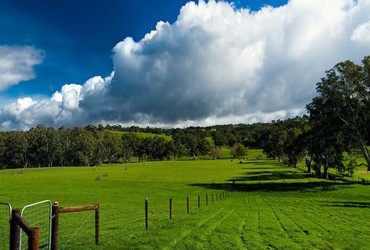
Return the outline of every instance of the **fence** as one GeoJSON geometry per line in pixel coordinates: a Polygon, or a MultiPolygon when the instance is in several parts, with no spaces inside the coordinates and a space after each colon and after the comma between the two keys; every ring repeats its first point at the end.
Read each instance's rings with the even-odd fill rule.
{"type": "MultiPolygon", "coordinates": [[[[21,217],[25,220],[31,225],[39,228],[41,232],[39,242],[41,249],[50,249],[51,245],[51,228],[52,210],[51,208],[52,204],[50,200],[42,201],[27,205],[21,210],[21,217]]],[[[20,237],[21,237],[20,244],[20,249],[26,249],[27,244],[26,239],[24,231],[20,237]]]]}
{"type": "Polygon", "coordinates": [[[12,212],[12,218],[10,222],[10,249],[12,250],[16,250],[20,249],[21,245],[21,232],[24,232],[27,236],[27,249],[30,250],[38,250],[39,248],[39,244],[40,232],[39,228],[35,227],[32,227],[21,217],[19,209],[13,209],[12,212]]]}
{"type": "MultiPolygon", "coordinates": [[[[64,207],[60,207],[58,203],[56,202],[55,202],[52,208],[53,213],[52,228],[52,245],[51,249],[55,250],[58,249],[59,235],[59,224],[60,214],[67,213],[72,213],[90,211],[94,211],[95,219],[95,244],[99,244],[99,228],[100,222],[99,217],[100,219],[99,210],[99,204],[83,206],[64,207]]],[[[70,235],[69,239],[71,239],[71,237],[75,234],[71,235],[70,235]]],[[[69,240],[67,240],[68,244],[69,240]]],[[[68,248],[67,246],[64,247],[68,248]]]]}
{"type": "Polygon", "coordinates": [[[136,236],[136,232],[140,231],[140,224],[143,231],[150,230],[171,230],[173,223],[183,223],[189,220],[196,220],[196,217],[192,216],[206,211],[211,211],[212,205],[221,201],[227,197],[228,193],[226,190],[218,193],[207,194],[191,194],[182,198],[179,196],[167,199],[167,202],[163,203],[163,199],[144,199],[144,211],[139,209],[140,203],[135,207],[131,204],[127,206],[127,210],[119,204],[114,210],[110,209],[103,217],[102,223],[100,220],[100,208],[99,204],[83,206],[61,207],[57,202],[50,206],[50,201],[45,201],[32,204],[24,207],[21,212],[19,209],[12,209],[9,203],[0,203],[0,227],[4,233],[1,233],[1,240],[2,244],[0,249],[29,249],[33,250],[42,249],[91,249],[98,244],[102,247],[111,248],[124,245],[130,248],[130,243],[136,236]],[[127,237],[123,242],[122,237],[127,237]],[[117,211],[115,214],[110,211],[117,211]],[[100,226],[104,229],[100,231],[100,226]],[[70,215],[62,216],[67,213],[70,215]]]}
{"type": "Polygon", "coordinates": [[[57,203],[52,206],[50,200],[35,203],[25,206],[22,210],[18,209],[12,209],[12,206],[8,203],[0,202],[0,249],[22,250],[23,249],[33,250],[46,249],[58,250],[59,218],[60,214],[65,213],[89,211],[94,210],[95,212],[95,244],[99,244],[99,204],[85,206],[65,207],[60,207],[57,203]]]}
{"type": "Polygon", "coordinates": [[[11,204],[7,203],[0,202],[0,249],[8,249],[10,246],[9,242],[10,236],[10,228],[9,230],[10,225],[12,210],[11,204]]]}
{"type": "MultiPolygon", "coordinates": [[[[149,229],[149,202],[148,198],[145,198],[144,207],[144,211],[145,229],[149,229]]],[[[204,200],[202,200],[202,196],[198,193],[197,200],[197,208],[199,209],[201,208],[203,203],[207,206],[209,205],[209,196],[207,192],[204,197],[204,200]]],[[[172,220],[174,215],[174,210],[173,212],[174,207],[172,198],[170,198],[169,201],[169,219],[172,220]]],[[[190,215],[190,198],[188,195],[186,198],[186,213],[190,215]]],[[[220,200],[226,198],[228,193],[227,191],[224,191],[216,194],[216,197],[220,197],[220,200]]],[[[211,202],[214,203],[214,195],[212,192],[211,197],[212,197],[211,202]]]]}

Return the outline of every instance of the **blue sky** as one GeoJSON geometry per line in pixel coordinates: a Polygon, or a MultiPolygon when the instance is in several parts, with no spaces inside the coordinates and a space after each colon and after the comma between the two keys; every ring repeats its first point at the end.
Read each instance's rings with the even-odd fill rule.
{"type": "MultiPolygon", "coordinates": [[[[18,84],[0,94],[10,97],[20,97],[26,95],[49,95],[67,83],[81,83],[95,75],[108,76],[112,70],[111,49],[120,41],[127,37],[131,37],[135,40],[141,39],[146,33],[155,28],[157,21],[167,21],[171,23],[175,21],[181,7],[188,1],[180,0],[123,0],[111,0],[107,1],[95,0],[67,0],[59,1],[53,0],[49,1],[41,0],[2,0],[0,11],[0,44],[13,45],[29,45],[43,51],[44,57],[43,63],[35,67],[37,78],[18,84]]],[[[247,7],[256,11],[265,5],[279,6],[287,1],[245,0],[233,2],[236,7],[247,7]]]]}
{"type": "Polygon", "coordinates": [[[226,123],[247,123],[283,119],[305,113],[304,107],[315,94],[315,83],[323,76],[325,71],[340,61],[349,59],[357,62],[370,53],[370,0],[325,0],[321,1],[313,0],[270,1],[266,0],[204,1],[190,3],[180,0],[113,0],[109,1],[91,0],[48,0],[2,0],[0,4],[0,129],[27,129],[40,123],[53,127],[83,125],[90,123],[120,123],[124,125],[178,126],[207,125],[226,123]]]}

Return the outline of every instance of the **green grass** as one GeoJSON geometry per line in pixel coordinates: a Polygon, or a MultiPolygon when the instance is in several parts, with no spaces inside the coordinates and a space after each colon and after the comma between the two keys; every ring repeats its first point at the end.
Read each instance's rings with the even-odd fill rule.
{"type": "Polygon", "coordinates": [[[60,249],[252,249],[370,249],[368,235],[370,231],[370,189],[369,185],[338,183],[316,179],[298,170],[283,166],[275,161],[260,157],[261,151],[249,150],[248,159],[241,164],[238,160],[180,161],[150,162],[91,167],[52,168],[21,170],[8,170],[0,172],[0,200],[20,207],[26,204],[45,199],[56,200],[63,206],[90,204],[99,203],[101,207],[101,243],[97,248],[93,245],[93,213],[89,212],[62,214],[60,220],[60,249]],[[147,196],[149,200],[149,230],[144,229],[144,200],[147,196]],[[173,220],[168,219],[168,205],[170,196],[173,198],[173,220]],[[224,190],[230,190],[226,199],[215,201],[224,190]],[[190,196],[190,214],[186,213],[186,195],[190,196]],[[197,196],[201,194],[201,209],[197,205],[197,196]],[[205,204],[205,194],[209,196],[209,205],[205,204]],[[213,193],[214,203],[210,202],[213,193]]]}
{"type": "MultiPolygon", "coordinates": [[[[133,133],[137,135],[137,137],[142,138],[154,137],[156,136],[164,138],[167,142],[168,141],[172,140],[172,137],[165,134],[157,134],[151,133],[137,132],[133,132],[133,133]]],[[[130,132],[117,131],[111,130],[107,130],[109,131],[120,137],[122,137],[123,134],[125,134],[132,133],[130,132]]]]}

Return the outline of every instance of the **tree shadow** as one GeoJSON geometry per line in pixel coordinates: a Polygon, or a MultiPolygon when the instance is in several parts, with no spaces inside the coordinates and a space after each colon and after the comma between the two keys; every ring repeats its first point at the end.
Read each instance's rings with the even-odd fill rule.
{"type": "Polygon", "coordinates": [[[256,183],[222,183],[204,184],[200,183],[188,184],[191,186],[202,187],[206,189],[225,190],[243,192],[259,191],[266,192],[288,192],[292,191],[307,192],[312,192],[333,191],[339,188],[349,188],[351,184],[349,183],[339,183],[322,181],[320,182],[298,182],[286,183],[278,182],[256,183]]]}
{"type": "Polygon", "coordinates": [[[355,208],[370,208],[370,202],[354,202],[348,201],[350,202],[345,201],[339,202],[341,201],[336,202],[336,201],[332,202],[322,202],[325,203],[323,206],[336,207],[355,208]]]}
{"type": "Polygon", "coordinates": [[[266,170],[267,171],[245,172],[242,174],[245,176],[239,176],[232,178],[226,181],[240,182],[251,181],[263,181],[282,180],[283,183],[285,180],[298,179],[308,179],[313,176],[310,174],[302,172],[298,172],[291,170],[270,171],[266,170]]]}
{"type": "Polygon", "coordinates": [[[263,160],[259,160],[261,161],[242,161],[237,164],[250,165],[260,166],[259,165],[264,166],[264,168],[269,168],[271,167],[266,167],[266,165],[274,165],[272,166],[276,165],[284,167],[285,166],[278,162],[269,162],[271,161],[266,162],[263,160]]]}

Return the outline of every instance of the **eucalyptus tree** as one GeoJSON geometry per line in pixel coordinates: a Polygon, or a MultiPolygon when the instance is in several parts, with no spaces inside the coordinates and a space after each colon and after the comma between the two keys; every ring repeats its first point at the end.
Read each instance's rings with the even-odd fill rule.
{"type": "MultiPolygon", "coordinates": [[[[370,56],[366,56],[362,61],[362,65],[358,65],[350,61],[340,62],[333,68],[327,71],[325,76],[317,84],[316,90],[318,95],[307,105],[307,109],[310,115],[310,120],[313,125],[313,129],[325,131],[325,135],[321,133],[322,139],[319,138],[322,144],[325,138],[329,138],[330,143],[342,144],[339,148],[343,148],[344,143],[348,147],[352,146],[361,150],[363,156],[366,161],[368,170],[370,170],[370,156],[368,148],[368,143],[370,128],[370,56]],[[332,139],[333,136],[337,139],[332,139]]],[[[339,159],[341,154],[337,153],[339,159]]]]}
{"type": "Polygon", "coordinates": [[[122,153],[123,157],[126,162],[129,162],[131,158],[133,155],[137,155],[139,144],[139,140],[138,136],[134,133],[129,132],[131,133],[126,133],[122,135],[121,139],[122,143],[122,153]]]}
{"type": "Polygon", "coordinates": [[[104,147],[105,158],[109,162],[107,163],[118,162],[122,155],[122,147],[123,149],[122,141],[118,136],[113,133],[109,131],[104,131],[103,134],[103,138],[102,142],[104,147]]]}
{"type": "Polygon", "coordinates": [[[4,163],[3,161],[4,167],[5,168],[26,168],[29,166],[28,153],[28,141],[26,136],[24,132],[21,132],[16,131],[12,132],[6,132],[5,135],[4,141],[5,147],[5,151],[3,157],[4,163]]]}

